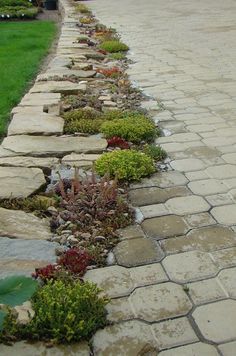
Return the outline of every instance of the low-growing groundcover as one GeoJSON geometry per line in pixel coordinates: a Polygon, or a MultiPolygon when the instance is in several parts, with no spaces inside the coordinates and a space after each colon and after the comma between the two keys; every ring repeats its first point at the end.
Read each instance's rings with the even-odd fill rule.
{"type": "Polygon", "coordinates": [[[48,21],[30,21],[28,22],[0,22],[0,92],[0,136],[3,136],[6,130],[7,123],[11,109],[17,104],[22,96],[29,86],[30,82],[36,74],[41,60],[47,53],[56,31],[56,27],[55,23],[48,21]]]}

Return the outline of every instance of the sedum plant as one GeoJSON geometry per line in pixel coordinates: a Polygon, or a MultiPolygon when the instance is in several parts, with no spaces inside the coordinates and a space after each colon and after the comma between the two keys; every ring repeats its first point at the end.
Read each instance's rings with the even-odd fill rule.
{"type": "Polygon", "coordinates": [[[125,52],[129,50],[129,47],[125,44],[121,42],[117,39],[113,40],[106,40],[101,43],[99,47],[100,47],[100,49],[110,53],[123,52],[125,52]]]}
{"type": "Polygon", "coordinates": [[[102,176],[108,173],[112,176],[120,180],[126,180],[130,181],[135,180],[139,180],[143,177],[147,176],[155,172],[155,169],[152,158],[143,153],[139,152],[135,150],[116,150],[111,152],[103,154],[95,163],[95,168],[97,173],[102,176]]]}

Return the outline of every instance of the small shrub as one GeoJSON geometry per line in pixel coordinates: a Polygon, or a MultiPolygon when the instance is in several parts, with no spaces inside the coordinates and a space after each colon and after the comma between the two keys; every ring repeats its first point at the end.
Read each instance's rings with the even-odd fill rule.
{"type": "Polygon", "coordinates": [[[112,53],[121,52],[125,52],[129,50],[129,47],[125,44],[121,42],[118,40],[107,40],[109,41],[105,41],[100,44],[100,49],[101,49],[107,52],[112,53]]]}
{"type": "Polygon", "coordinates": [[[76,11],[77,11],[83,14],[91,14],[91,12],[87,6],[83,4],[79,4],[75,6],[76,11]]]}
{"type": "Polygon", "coordinates": [[[86,282],[65,283],[62,281],[51,281],[38,289],[32,298],[32,304],[35,314],[32,320],[26,325],[17,325],[14,317],[10,311],[5,318],[3,328],[3,336],[18,339],[40,340],[51,341],[55,343],[67,343],[74,342],[89,338],[98,328],[106,326],[106,313],[105,306],[108,302],[107,298],[99,297],[100,290],[94,284],[86,282]]]}
{"type": "Polygon", "coordinates": [[[38,8],[34,7],[16,6],[4,6],[0,7],[0,20],[15,19],[32,19],[36,17],[38,13],[38,8]]]}
{"type": "Polygon", "coordinates": [[[98,174],[102,176],[108,172],[111,176],[116,177],[120,180],[126,180],[130,181],[135,180],[139,180],[143,177],[147,176],[155,172],[155,168],[153,164],[153,160],[148,156],[143,153],[133,150],[118,150],[108,153],[104,153],[95,163],[95,168],[98,174]]]}
{"type": "Polygon", "coordinates": [[[120,52],[115,52],[117,53],[111,53],[109,56],[110,59],[117,60],[124,60],[126,57],[124,53],[120,52]]]}
{"type": "Polygon", "coordinates": [[[101,126],[101,131],[105,136],[106,138],[110,138],[114,136],[118,136],[128,141],[135,143],[139,143],[142,141],[152,141],[157,134],[156,128],[153,122],[148,118],[144,116],[140,115],[132,115],[127,117],[124,119],[114,120],[110,122],[104,122],[101,126]]]}
{"type": "Polygon", "coordinates": [[[56,207],[58,204],[57,198],[53,197],[49,197],[41,195],[34,195],[36,196],[25,198],[21,198],[7,199],[3,200],[0,202],[0,206],[7,209],[19,210],[23,210],[26,212],[32,212],[36,214],[37,215],[41,216],[45,215],[46,212],[48,208],[52,206],[56,207]]]}
{"type": "Polygon", "coordinates": [[[86,16],[88,17],[83,17],[79,19],[80,23],[86,25],[86,24],[90,24],[94,22],[94,18],[91,16],[86,16]]]}
{"type": "Polygon", "coordinates": [[[145,154],[149,156],[156,161],[164,160],[167,156],[167,155],[166,151],[161,148],[160,146],[150,145],[144,145],[142,149],[142,150],[145,154]]]}
{"type": "Polygon", "coordinates": [[[91,134],[99,133],[101,125],[103,121],[104,120],[100,119],[101,115],[100,113],[94,110],[82,109],[78,109],[76,110],[70,111],[64,114],[64,118],[65,122],[64,127],[64,132],[67,133],[81,132],[91,134]]]}

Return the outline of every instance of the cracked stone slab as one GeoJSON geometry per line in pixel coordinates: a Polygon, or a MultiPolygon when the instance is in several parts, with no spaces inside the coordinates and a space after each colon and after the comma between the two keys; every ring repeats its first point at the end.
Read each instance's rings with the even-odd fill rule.
{"type": "Polygon", "coordinates": [[[218,223],[226,225],[234,225],[236,221],[236,204],[229,204],[231,205],[226,205],[213,208],[211,211],[212,216],[216,219],[218,223]]]}
{"type": "Polygon", "coordinates": [[[236,268],[229,268],[231,269],[226,269],[220,272],[218,276],[218,277],[228,294],[231,298],[236,298],[236,268]]]}
{"type": "Polygon", "coordinates": [[[183,235],[188,232],[189,228],[185,221],[182,217],[174,215],[166,215],[168,216],[163,216],[144,220],[142,224],[142,227],[148,236],[157,240],[180,235],[183,235]]]}
{"type": "Polygon", "coordinates": [[[74,83],[70,81],[64,81],[66,80],[62,81],[40,81],[36,82],[34,86],[30,89],[29,93],[41,93],[39,92],[49,93],[53,92],[56,93],[60,93],[68,95],[68,94],[71,95],[81,93],[85,93],[87,88],[87,87],[86,83],[74,83]]]}
{"type": "Polygon", "coordinates": [[[42,156],[50,156],[55,155],[56,157],[60,157],[68,153],[74,152],[79,153],[97,153],[101,152],[106,149],[107,145],[107,141],[104,139],[99,139],[95,137],[72,137],[74,136],[59,137],[35,136],[22,135],[18,136],[10,136],[5,138],[2,143],[3,148],[9,149],[13,152],[25,155],[42,156]]]}
{"type": "Polygon", "coordinates": [[[36,114],[24,113],[17,113],[19,114],[14,114],[12,119],[8,128],[8,136],[15,135],[31,134],[46,135],[59,135],[63,133],[64,119],[60,117],[55,116],[45,113],[36,114]]]}
{"type": "Polygon", "coordinates": [[[236,235],[234,231],[227,227],[215,225],[192,230],[186,236],[182,236],[171,239],[166,240],[161,242],[166,252],[171,253],[181,252],[186,251],[197,249],[203,251],[212,251],[219,250],[225,248],[234,246],[236,243],[236,235]]]}
{"type": "Polygon", "coordinates": [[[142,265],[160,261],[164,256],[163,252],[157,243],[152,240],[145,238],[139,238],[137,239],[130,239],[120,242],[114,249],[114,253],[118,264],[123,266],[130,267],[142,265]]]}
{"type": "Polygon", "coordinates": [[[25,213],[24,211],[0,208],[0,235],[16,239],[18,238],[22,239],[39,240],[39,239],[44,240],[50,239],[52,236],[50,229],[49,222],[44,219],[40,219],[34,215],[29,213],[25,213]]]}
{"type": "Polygon", "coordinates": [[[111,355],[128,355],[133,356],[138,355],[142,355],[142,352],[153,352],[157,353],[156,342],[151,332],[150,326],[140,321],[136,320],[133,320],[109,326],[96,332],[92,339],[93,350],[96,355],[106,356],[111,355]]]}
{"type": "Polygon", "coordinates": [[[174,347],[182,345],[199,341],[187,318],[181,318],[169,320],[155,324],[156,323],[152,324],[152,329],[156,338],[158,342],[158,349],[160,350],[174,347]]]}
{"type": "Polygon", "coordinates": [[[210,209],[210,205],[201,197],[192,195],[194,196],[178,197],[169,199],[165,204],[166,208],[173,214],[182,215],[198,213],[207,211],[210,209]]]}
{"type": "Polygon", "coordinates": [[[82,168],[88,168],[92,167],[93,163],[101,156],[98,154],[80,154],[72,153],[69,155],[67,155],[62,158],[62,164],[66,165],[66,166],[82,168]]]}
{"type": "Polygon", "coordinates": [[[197,280],[214,276],[218,271],[217,265],[216,266],[208,253],[199,251],[191,251],[187,252],[168,256],[162,262],[165,269],[171,280],[182,283],[197,280]]]}
{"type": "Polygon", "coordinates": [[[23,197],[23,198],[27,197],[35,192],[41,188],[46,182],[44,175],[41,169],[37,168],[13,167],[0,167],[0,184],[1,188],[0,195],[0,199],[17,198],[23,197]]]}
{"type": "Polygon", "coordinates": [[[0,166],[7,167],[18,167],[37,168],[35,167],[41,168],[44,172],[46,174],[50,174],[51,169],[57,165],[59,164],[59,159],[54,157],[46,157],[42,158],[40,157],[20,156],[15,156],[13,157],[8,157],[0,158],[0,166]]]}
{"type": "Polygon", "coordinates": [[[174,348],[170,350],[162,351],[159,356],[219,356],[219,354],[214,346],[208,344],[200,343],[196,343],[190,345],[178,347],[179,348],[174,348]]]}
{"type": "Polygon", "coordinates": [[[228,297],[218,280],[217,278],[211,278],[213,279],[208,279],[192,283],[187,284],[188,292],[188,293],[195,304],[198,305],[207,303],[222,299],[224,299],[228,297]]]}
{"type": "Polygon", "coordinates": [[[213,303],[201,306],[196,309],[193,313],[193,317],[196,323],[205,339],[218,343],[226,342],[236,338],[236,327],[235,323],[236,313],[236,300],[224,300],[213,303]]]}
{"type": "Polygon", "coordinates": [[[181,286],[173,283],[168,282],[165,283],[154,285],[139,288],[134,291],[129,298],[135,312],[135,316],[140,319],[151,322],[164,320],[170,318],[186,315],[191,309],[192,305],[189,299],[181,286]]]}

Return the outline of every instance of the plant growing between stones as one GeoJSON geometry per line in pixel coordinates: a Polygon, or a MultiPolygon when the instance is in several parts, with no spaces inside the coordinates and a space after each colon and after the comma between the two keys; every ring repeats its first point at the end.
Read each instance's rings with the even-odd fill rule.
{"type": "Polygon", "coordinates": [[[100,47],[100,49],[105,51],[109,53],[124,52],[125,52],[129,50],[129,47],[125,44],[124,43],[119,41],[120,40],[106,40],[101,43],[99,47],[100,47]]]}

